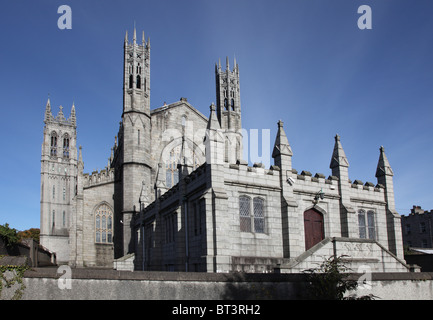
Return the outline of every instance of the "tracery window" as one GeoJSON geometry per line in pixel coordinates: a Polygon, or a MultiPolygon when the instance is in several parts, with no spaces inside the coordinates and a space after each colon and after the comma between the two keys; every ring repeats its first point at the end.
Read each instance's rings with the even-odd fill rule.
{"type": "Polygon", "coordinates": [[[360,238],[367,239],[372,239],[372,240],[376,239],[375,222],[374,211],[370,210],[366,211],[362,209],[358,211],[359,236],[360,238]]]}
{"type": "Polygon", "coordinates": [[[96,211],[95,216],[95,243],[112,243],[113,231],[113,213],[110,207],[105,204],[101,204],[96,211]]]}
{"type": "MultiPolygon", "coordinates": [[[[169,189],[179,182],[179,172],[177,167],[179,163],[181,152],[182,146],[178,145],[171,150],[167,160],[165,160],[166,168],[166,185],[169,189]]],[[[190,149],[186,147],[186,152],[185,157],[191,162],[192,166],[192,170],[194,170],[200,165],[199,161],[194,152],[190,149]]]]}
{"type": "Polygon", "coordinates": [[[239,196],[240,231],[243,232],[265,233],[265,209],[264,205],[265,203],[264,199],[260,197],[254,197],[252,201],[250,197],[245,195],[239,196]]]}

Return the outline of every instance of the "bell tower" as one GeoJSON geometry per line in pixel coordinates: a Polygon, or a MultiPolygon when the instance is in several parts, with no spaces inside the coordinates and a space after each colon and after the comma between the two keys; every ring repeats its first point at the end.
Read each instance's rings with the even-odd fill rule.
{"type": "Polygon", "coordinates": [[[216,86],[216,98],[217,104],[216,108],[218,120],[225,137],[225,144],[224,161],[226,162],[233,163],[242,158],[242,134],[240,94],[239,75],[239,67],[235,59],[233,70],[230,69],[228,56],[226,59],[226,69],[222,70],[220,60],[216,66],[215,64],[216,86]]]}
{"type": "Polygon", "coordinates": [[[128,32],[126,32],[124,46],[124,86],[123,90],[124,96],[123,112],[135,111],[150,114],[150,38],[146,43],[144,36],[144,31],[142,34],[142,44],[137,43],[136,34],[136,30],[134,27],[133,39],[131,43],[128,40],[128,32]]]}
{"type": "Polygon", "coordinates": [[[57,116],[53,116],[51,109],[50,99],[48,99],[45,110],[43,138],[41,157],[41,179],[40,224],[40,244],[57,253],[57,263],[67,263],[69,260],[69,230],[74,207],[74,200],[77,182],[77,158],[76,135],[76,116],[74,103],[72,106],[69,119],[64,117],[62,105],[60,106],[57,116]]]}
{"type": "MultiPolygon", "coordinates": [[[[151,195],[151,172],[150,153],[151,149],[150,136],[151,117],[150,112],[150,39],[146,42],[143,34],[141,43],[137,43],[136,31],[134,27],[132,42],[129,42],[127,31],[124,42],[124,75],[123,92],[124,100],[121,126],[119,132],[119,146],[122,151],[121,169],[122,189],[121,210],[119,218],[122,222],[123,244],[118,244],[123,250],[123,255],[132,251],[130,222],[134,214],[140,210],[140,197],[144,191],[147,195],[151,195]]],[[[151,201],[152,197],[146,197],[151,201]]]]}

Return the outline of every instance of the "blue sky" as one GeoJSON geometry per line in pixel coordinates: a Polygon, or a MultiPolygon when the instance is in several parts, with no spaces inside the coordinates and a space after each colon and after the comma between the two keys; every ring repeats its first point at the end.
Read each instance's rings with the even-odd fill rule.
{"type": "Polygon", "coordinates": [[[73,101],[76,107],[78,126],[78,144],[82,145],[86,173],[106,165],[122,113],[122,90],[123,42],[126,29],[131,34],[135,22],[140,39],[142,29],[151,41],[151,103],[152,109],[187,96],[189,102],[208,117],[210,104],[215,101],[214,64],[220,59],[225,66],[225,56],[236,57],[240,70],[241,101],[243,126],[247,129],[270,129],[272,147],[279,118],[284,121],[284,127],[293,151],[293,167],[299,171],[306,170],[330,175],[329,165],[334,143],[334,134],[339,134],[350,164],[349,178],[376,183],[375,173],[379,154],[379,146],[383,145],[394,172],[394,184],[397,211],[406,215],[415,204],[433,210],[433,192],[429,186],[432,179],[433,137],[431,127],[433,116],[433,0],[219,0],[97,1],[85,0],[47,1],[21,0],[4,2],[0,14],[0,101],[2,145],[0,196],[0,224],[7,222],[13,227],[20,230],[39,226],[40,196],[40,159],[45,105],[49,94],[54,114],[61,104],[68,117],[73,101]],[[72,30],[61,30],[57,27],[58,7],[65,4],[72,8],[72,30]],[[372,30],[359,30],[357,8],[368,4],[372,10],[372,30]]]}

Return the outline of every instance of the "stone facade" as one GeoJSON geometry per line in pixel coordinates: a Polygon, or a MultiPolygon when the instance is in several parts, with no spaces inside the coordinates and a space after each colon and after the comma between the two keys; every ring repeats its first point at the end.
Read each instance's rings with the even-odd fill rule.
{"type": "Polygon", "coordinates": [[[60,253],[56,256],[74,266],[124,267],[134,265],[135,270],[223,272],[274,272],[299,272],[329,255],[344,253],[353,268],[367,265],[373,271],[408,271],[403,255],[399,215],[395,212],[392,170],[381,146],[376,176],[377,184],[349,179],[349,163],[337,134],[330,164],[331,174],[327,177],[322,173],[299,172],[292,167],[293,152],[280,120],[272,154],[275,163],[266,169],[260,162],[250,166],[242,157],[242,139],[239,67],[237,63],[230,69],[228,60],[224,71],[219,63],[215,67],[217,104],[211,104],[209,119],[190,105],[186,99],[150,110],[150,40],[138,44],[135,29],[132,42],[125,36],[124,51],[124,107],[118,131],[106,169],[85,174],[82,149],[76,147],[75,106],[70,120],[60,121],[61,117],[52,118],[49,103],[46,108],[46,125],[42,157],[41,232],[45,246],[60,253]],[[49,166],[62,164],[66,159],[53,159],[47,154],[52,135],[60,135],[59,120],[71,133],[70,182],[66,190],[75,190],[63,205],[67,210],[65,232],[52,227],[50,212],[59,209],[49,196],[51,188],[49,166]],[[64,236],[62,244],[56,240],[59,235],[64,236]],[[55,249],[49,246],[57,242],[55,249]]]}
{"type": "Polygon", "coordinates": [[[412,248],[433,248],[433,231],[432,226],[433,214],[433,210],[428,211],[424,210],[419,206],[413,206],[409,215],[405,216],[402,216],[402,223],[403,242],[405,247],[412,248]]]}

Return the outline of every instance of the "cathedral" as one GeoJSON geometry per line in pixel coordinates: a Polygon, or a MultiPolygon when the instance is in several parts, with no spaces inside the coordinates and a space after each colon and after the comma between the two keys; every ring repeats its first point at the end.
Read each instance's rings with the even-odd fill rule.
{"type": "Polygon", "coordinates": [[[383,147],[380,147],[375,183],[349,179],[349,163],[338,135],[334,137],[334,150],[330,149],[330,174],[299,172],[292,167],[292,150],[282,121],[275,122],[278,127],[272,154],[275,163],[268,168],[259,162],[250,166],[243,158],[243,139],[239,68],[235,60],[231,69],[228,59],[224,68],[219,61],[215,66],[216,102],[211,104],[208,115],[203,115],[184,98],[151,110],[150,103],[150,39],[138,41],[135,28],[131,42],[126,34],[124,42],[123,105],[119,127],[107,166],[102,170],[85,174],[82,147],[78,147],[76,110],[74,104],[67,119],[61,106],[56,116],[52,112],[50,100],[46,103],[41,160],[41,244],[57,254],[57,264],[68,264],[73,267],[117,267],[122,262],[130,262],[130,270],[186,271],[205,272],[298,272],[315,266],[332,255],[343,256],[348,266],[356,270],[408,272],[411,267],[404,262],[400,217],[394,208],[393,173],[383,147]]]}

